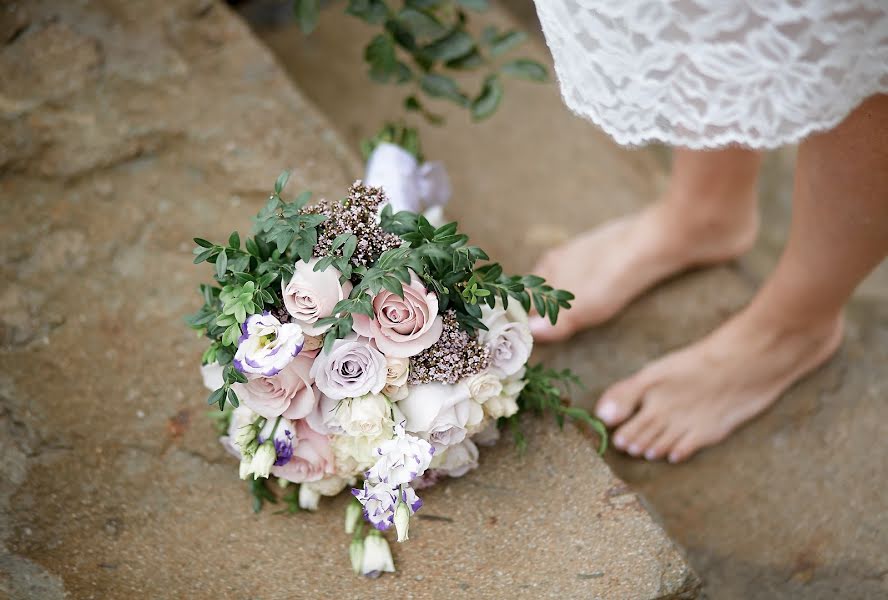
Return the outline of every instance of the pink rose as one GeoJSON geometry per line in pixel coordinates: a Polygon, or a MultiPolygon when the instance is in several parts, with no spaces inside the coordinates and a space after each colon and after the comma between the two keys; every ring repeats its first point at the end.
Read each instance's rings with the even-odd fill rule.
{"type": "Polygon", "coordinates": [[[341,272],[331,267],[319,272],[312,270],[319,259],[314,258],[307,263],[300,261],[296,261],[294,275],[286,285],[282,282],[282,296],[284,304],[293,321],[301,326],[305,335],[318,336],[325,332],[330,326],[320,327],[313,325],[321,318],[332,316],[333,306],[348,296],[352,288],[351,282],[340,283],[341,272]]]}
{"type": "Polygon", "coordinates": [[[410,284],[403,286],[404,299],[387,290],[380,291],[372,301],[375,319],[355,313],[353,328],[356,333],[373,339],[380,351],[388,357],[407,358],[418,354],[438,341],[442,332],[442,320],[438,313],[438,300],[435,294],[427,291],[419,279],[413,274],[410,284]]]}
{"type": "Polygon", "coordinates": [[[294,483],[300,483],[318,481],[334,473],[334,466],[332,449],[328,438],[312,430],[305,421],[300,420],[292,422],[295,429],[295,440],[293,444],[292,454],[285,464],[271,467],[271,474],[294,483]]]}
{"type": "Polygon", "coordinates": [[[279,372],[271,377],[259,376],[252,376],[247,383],[233,386],[241,402],[256,413],[269,419],[279,416],[289,419],[300,419],[312,412],[317,404],[317,397],[313,385],[314,381],[310,374],[313,359],[310,353],[300,353],[294,358],[279,372]]]}

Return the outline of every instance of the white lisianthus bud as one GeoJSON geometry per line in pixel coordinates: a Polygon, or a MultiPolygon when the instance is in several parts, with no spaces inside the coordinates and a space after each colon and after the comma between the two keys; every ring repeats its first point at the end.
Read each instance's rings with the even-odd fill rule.
{"type": "Polygon", "coordinates": [[[252,463],[251,458],[246,457],[240,461],[239,474],[241,479],[244,480],[248,479],[252,473],[252,463]]]}
{"type": "Polygon", "coordinates": [[[301,509],[312,511],[316,511],[318,508],[321,495],[319,492],[312,488],[303,484],[299,486],[298,502],[301,509]]]}
{"type": "Polygon", "coordinates": [[[405,502],[401,501],[398,504],[395,510],[394,518],[397,534],[397,541],[402,542],[409,539],[408,534],[409,528],[410,510],[405,502]]]}
{"type": "Polygon", "coordinates": [[[367,577],[374,578],[378,577],[384,572],[395,572],[393,560],[388,542],[385,539],[379,531],[373,531],[364,539],[364,548],[361,566],[361,574],[367,577]]]}
{"type": "Polygon", "coordinates": [[[251,423],[239,428],[235,437],[234,442],[244,456],[250,456],[255,452],[257,444],[254,444],[258,431],[255,425],[251,423]]]}
{"type": "Polygon", "coordinates": [[[361,519],[363,508],[359,501],[353,499],[348,505],[346,509],[345,520],[345,533],[352,535],[361,519]]]}
{"type": "Polygon", "coordinates": [[[270,470],[276,459],[276,454],[273,442],[270,438],[269,440],[260,445],[253,455],[251,462],[251,469],[255,479],[261,478],[266,478],[270,475],[270,470]]]}
{"type": "Polygon", "coordinates": [[[356,574],[360,574],[362,570],[364,551],[364,541],[359,538],[353,538],[349,547],[349,554],[352,567],[356,574]]]}

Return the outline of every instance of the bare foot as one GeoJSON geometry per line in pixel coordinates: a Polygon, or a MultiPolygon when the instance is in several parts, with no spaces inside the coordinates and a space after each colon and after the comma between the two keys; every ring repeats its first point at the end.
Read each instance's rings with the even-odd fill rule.
{"type": "Polygon", "coordinates": [[[621,424],[613,438],[614,445],[634,456],[644,455],[649,460],[667,457],[670,462],[683,461],[702,448],[719,442],[735,429],[769,407],[788,387],[831,357],[841,343],[842,321],[840,316],[789,328],[764,315],[752,305],[697,343],[655,361],[633,376],[614,385],[603,394],[597,405],[596,414],[610,426],[621,424]]]}
{"type": "Polygon", "coordinates": [[[533,272],[545,277],[551,285],[571,291],[577,296],[571,309],[561,313],[557,325],[553,326],[547,320],[536,316],[530,322],[536,340],[546,342],[565,340],[579,330],[602,323],[612,317],[642,292],[661,280],[686,269],[730,260],[746,252],[754,243],[758,226],[754,194],[735,202],[714,202],[707,211],[706,202],[696,202],[696,210],[687,210],[687,203],[661,200],[638,213],[621,218],[585,233],[546,254],[533,272]],[[737,206],[736,210],[714,210],[727,204],[737,206]]]}

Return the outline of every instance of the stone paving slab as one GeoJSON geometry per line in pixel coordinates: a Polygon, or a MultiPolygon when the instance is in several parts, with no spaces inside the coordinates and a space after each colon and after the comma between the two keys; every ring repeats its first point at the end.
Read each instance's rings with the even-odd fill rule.
{"type": "Polygon", "coordinates": [[[483,455],[479,471],[426,493],[426,517],[415,525],[409,545],[396,547],[400,573],[368,583],[349,574],[340,497],[316,515],[251,514],[247,492],[209,426],[196,364],[202,344],[183,327],[182,315],[192,310],[205,269],[192,267],[189,254],[193,234],[220,239],[234,223],[248,223],[282,166],[294,167],[291,186],[335,194],[360,172],[360,165],[318,111],[299,94],[268,53],[223,5],[201,0],[56,2],[31,2],[2,14],[0,62],[0,195],[3,213],[0,231],[0,431],[0,598],[197,598],[366,597],[393,592],[409,597],[509,597],[691,598],[699,582],[674,545],[637,499],[594,453],[591,442],[577,430],[529,420],[531,452],[521,459],[508,440],[483,455]]]}

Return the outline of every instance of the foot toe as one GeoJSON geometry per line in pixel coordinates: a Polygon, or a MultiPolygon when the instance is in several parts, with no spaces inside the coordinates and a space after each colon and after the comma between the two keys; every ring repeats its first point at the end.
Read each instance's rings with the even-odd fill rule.
{"type": "Polygon", "coordinates": [[[686,430],[679,426],[674,424],[662,431],[645,452],[644,455],[647,460],[658,460],[666,456],[686,430]]]}
{"type": "Polygon", "coordinates": [[[625,451],[634,456],[640,455],[644,450],[642,443],[648,430],[656,425],[650,414],[640,413],[631,418],[616,430],[613,438],[614,444],[617,448],[625,451]]]}
{"type": "Polygon", "coordinates": [[[613,427],[622,423],[634,413],[640,403],[647,384],[641,376],[637,375],[613,385],[603,393],[596,406],[596,415],[609,426],[613,427]]]}
{"type": "Polygon", "coordinates": [[[560,314],[556,324],[552,325],[548,318],[539,316],[535,314],[530,316],[529,324],[534,340],[541,343],[552,343],[566,340],[574,334],[576,329],[566,311],[560,314]]]}

